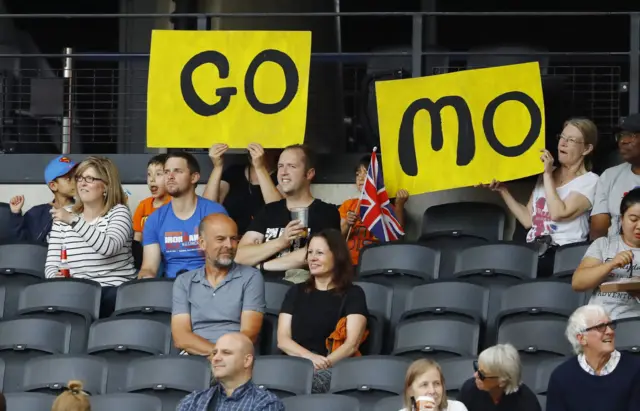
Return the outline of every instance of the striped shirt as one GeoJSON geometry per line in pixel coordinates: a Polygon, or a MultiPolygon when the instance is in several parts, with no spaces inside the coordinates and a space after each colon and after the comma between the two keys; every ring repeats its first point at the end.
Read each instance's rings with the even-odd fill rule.
{"type": "Polygon", "coordinates": [[[62,243],[66,248],[71,277],[92,280],[98,282],[103,286],[117,286],[128,280],[135,278],[136,274],[132,253],[132,238],[133,234],[131,213],[127,206],[121,205],[116,205],[104,216],[100,217],[92,222],[87,222],[81,215],[78,222],[72,227],[62,222],[54,222],[50,234],[48,252],[45,267],[45,277],[50,278],[58,276],[62,243]]]}
{"type": "Polygon", "coordinates": [[[284,405],[276,395],[264,389],[258,388],[251,380],[234,390],[231,396],[227,396],[224,389],[219,382],[207,390],[194,392],[185,397],[177,406],[176,411],[285,411],[284,405]]]}

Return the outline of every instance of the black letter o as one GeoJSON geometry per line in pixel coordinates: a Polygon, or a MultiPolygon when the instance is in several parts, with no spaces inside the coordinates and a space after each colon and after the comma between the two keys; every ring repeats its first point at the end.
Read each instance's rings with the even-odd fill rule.
{"type": "Polygon", "coordinates": [[[253,109],[264,114],[275,114],[285,109],[292,101],[297,93],[299,82],[299,77],[297,69],[292,59],[286,54],[278,50],[270,49],[264,51],[254,58],[250,64],[245,77],[245,92],[247,100],[253,109]],[[254,83],[256,74],[258,69],[263,63],[269,61],[275,63],[281,66],[283,70],[285,78],[285,92],[281,100],[278,102],[270,104],[259,101],[255,93],[254,83]]]}
{"type": "Polygon", "coordinates": [[[517,157],[525,153],[534,144],[540,133],[542,125],[542,114],[540,109],[532,98],[523,92],[517,91],[513,91],[498,96],[488,104],[483,117],[483,126],[485,135],[488,142],[494,151],[506,157],[517,157]],[[511,100],[521,102],[527,109],[531,117],[531,124],[530,129],[521,144],[512,147],[508,147],[502,144],[497,138],[493,124],[494,117],[498,107],[503,103],[511,100]]]}
{"type": "Polygon", "coordinates": [[[216,89],[216,95],[220,97],[220,100],[214,104],[208,104],[199,97],[195,90],[192,77],[195,70],[203,64],[211,63],[217,67],[220,75],[221,79],[227,78],[229,74],[229,63],[227,58],[222,54],[216,51],[204,51],[194,56],[186,63],[181,72],[180,81],[181,90],[184,101],[195,113],[204,116],[210,116],[218,114],[226,109],[230,102],[231,96],[237,94],[237,87],[225,87],[216,89]]]}

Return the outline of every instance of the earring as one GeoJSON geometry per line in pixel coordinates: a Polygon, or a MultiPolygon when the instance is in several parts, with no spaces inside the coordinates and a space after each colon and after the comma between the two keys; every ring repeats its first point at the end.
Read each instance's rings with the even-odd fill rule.
{"type": "Polygon", "coordinates": [[[106,190],[104,193],[103,191],[103,195],[106,199],[107,195],[106,190]]]}

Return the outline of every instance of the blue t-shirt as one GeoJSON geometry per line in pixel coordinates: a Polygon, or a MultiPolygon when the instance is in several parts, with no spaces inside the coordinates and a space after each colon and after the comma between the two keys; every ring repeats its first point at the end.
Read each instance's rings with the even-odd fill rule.
{"type": "Polygon", "coordinates": [[[192,216],[186,220],[179,219],[174,213],[171,202],[154,211],[148,218],[145,224],[143,232],[143,245],[158,244],[161,249],[166,277],[175,278],[178,272],[184,270],[190,271],[201,267],[205,262],[203,252],[199,249],[198,238],[198,227],[202,219],[208,215],[216,213],[228,214],[224,207],[218,203],[198,196],[195,210],[192,216]]]}

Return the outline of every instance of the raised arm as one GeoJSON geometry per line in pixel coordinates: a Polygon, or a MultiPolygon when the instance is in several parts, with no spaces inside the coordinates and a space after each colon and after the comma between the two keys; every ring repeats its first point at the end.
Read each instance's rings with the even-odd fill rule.
{"type": "MultiPolygon", "coordinates": [[[[224,164],[223,155],[228,149],[228,145],[224,144],[214,144],[209,150],[209,156],[211,159],[213,164],[213,168],[202,196],[212,201],[221,203],[225,200],[221,195],[221,191],[222,177],[224,164]]],[[[228,183],[225,182],[227,188],[224,197],[228,192],[228,183]]]]}
{"type": "Polygon", "coordinates": [[[283,196],[274,184],[265,165],[264,156],[264,148],[259,144],[253,143],[248,145],[248,151],[252,160],[252,164],[255,169],[264,202],[267,204],[281,200],[283,196]]]}

